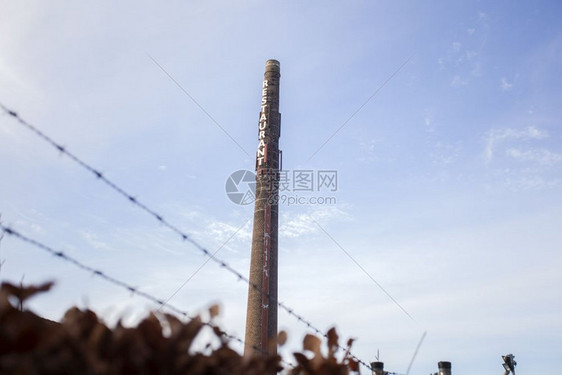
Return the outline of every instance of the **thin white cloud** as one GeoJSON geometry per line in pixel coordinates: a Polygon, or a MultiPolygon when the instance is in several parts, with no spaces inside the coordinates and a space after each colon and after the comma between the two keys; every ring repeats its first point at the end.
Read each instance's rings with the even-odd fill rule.
{"type": "Polygon", "coordinates": [[[205,231],[206,235],[211,238],[214,238],[221,242],[225,242],[235,233],[235,237],[248,240],[251,239],[251,234],[252,226],[248,222],[240,229],[242,222],[238,225],[234,225],[229,223],[217,221],[213,221],[207,225],[205,231]]]}
{"type": "Polygon", "coordinates": [[[457,88],[470,84],[468,77],[482,77],[486,68],[482,58],[484,53],[483,46],[485,45],[487,36],[487,14],[480,12],[478,16],[479,31],[476,35],[476,27],[462,28],[459,40],[452,41],[448,48],[446,57],[438,60],[441,71],[446,63],[454,69],[454,74],[450,85],[457,88]]]}
{"type": "Polygon", "coordinates": [[[187,209],[183,207],[177,206],[177,210],[181,212],[181,216],[186,219],[192,221],[198,221],[203,218],[203,214],[197,209],[187,209]]]}
{"type": "Polygon", "coordinates": [[[508,82],[506,78],[504,76],[501,80],[500,87],[502,91],[508,91],[512,88],[513,84],[508,82]]]}
{"type": "Polygon", "coordinates": [[[434,118],[434,112],[432,108],[425,108],[424,111],[423,116],[423,120],[426,128],[433,130],[434,118]]]}
{"type": "Polygon", "coordinates": [[[506,150],[506,154],[510,157],[517,160],[522,161],[526,161],[535,162],[544,165],[551,165],[560,162],[562,159],[562,154],[554,153],[550,151],[543,149],[536,149],[522,150],[515,148],[510,148],[506,150]]]}
{"type": "Polygon", "coordinates": [[[478,52],[473,50],[469,50],[465,52],[465,57],[466,55],[467,60],[473,60],[477,55],[478,57],[478,52]]]}
{"type": "Polygon", "coordinates": [[[240,217],[234,221],[230,220],[228,221],[220,220],[213,216],[198,208],[188,209],[184,207],[177,207],[175,211],[181,211],[181,216],[185,221],[185,225],[189,228],[188,233],[199,238],[211,238],[218,243],[222,244],[226,242],[230,243],[234,241],[246,241],[251,239],[252,231],[252,227],[250,217],[240,217]]]}
{"type": "Polygon", "coordinates": [[[280,237],[292,238],[296,238],[317,233],[319,229],[315,223],[315,221],[321,221],[323,224],[334,219],[347,219],[348,217],[347,213],[336,207],[328,206],[326,207],[320,207],[305,213],[293,214],[288,213],[283,216],[279,230],[280,237]]]}
{"type": "Polygon", "coordinates": [[[313,216],[309,214],[299,214],[286,221],[280,226],[279,231],[280,236],[291,238],[297,238],[306,235],[312,234],[317,232],[318,228],[314,225],[313,216]]]}
{"type": "Polygon", "coordinates": [[[17,226],[26,228],[27,229],[36,234],[43,234],[47,233],[47,232],[44,227],[36,223],[31,222],[27,222],[19,221],[19,219],[16,223],[17,226]]]}
{"type": "Polygon", "coordinates": [[[482,74],[482,66],[480,62],[476,62],[472,64],[471,75],[476,77],[480,77],[482,74]]]}
{"type": "Polygon", "coordinates": [[[440,70],[444,70],[445,68],[445,63],[444,59],[440,57],[441,58],[438,58],[437,62],[440,70]]]}
{"type": "Polygon", "coordinates": [[[105,242],[100,239],[99,236],[95,235],[95,234],[88,231],[83,231],[82,230],[81,235],[83,238],[89,245],[95,249],[100,250],[109,250],[111,249],[109,245],[105,242]]]}
{"type": "Polygon", "coordinates": [[[452,43],[452,47],[455,52],[459,52],[461,50],[461,46],[462,46],[460,42],[457,41],[452,43]]]}
{"type": "Polygon", "coordinates": [[[500,143],[510,139],[517,140],[539,140],[547,138],[549,136],[547,131],[539,129],[533,126],[530,126],[522,130],[510,128],[498,129],[493,129],[488,133],[486,141],[485,156],[487,163],[493,159],[495,147],[500,143]]]}
{"type": "Polygon", "coordinates": [[[451,82],[451,86],[454,87],[459,87],[464,86],[468,84],[468,81],[464,80],[458,75],[456,75],[451,82]]]}
{"type": "Polygon", "coordinates": [[[0,58],[0,83],[7,85],[13,85],[21,88],[27,92],[31,91],[35,92],[35,88],[31,85],[25,80],[21,78],[14,68],[4,61],[4,59],[0,58]]]}
{"type": "Polygon", "coordinates": [[[380,159],[377,153],[377,145],[381,142],[376,139],[365,140],[367,139],[361,139],[359,142],[359,149],[360,155],[358,159],[359,162],[374,162],[380,159]]]}
{"type": "Polygon", "coordinates": [[[539,176],[524,176],[520,177],[512,178],[508,178],[504,181],[509,189],[515,192],[522,191],[531,191],[550,189],[556,187],[560,185],[560,181],[556,180],[548,180],[543,177],[539,176]]]}
{"type": "Polygon", "coordinates": [[[457,159],[460,153],[462,146],[460,142],[452,143],[440,142],[436,142],[433,150],[430,154],[430,157],[433,163],[441,166],[450,164],[454,163],[457,159]]]}
{"type": "Polygon", "coordinates": [[[425,127],[427,132],[432,133],[435,131],[434,120],[433,115],[429,113],[426,113],[424,117],[424,121],[425,127]]]}

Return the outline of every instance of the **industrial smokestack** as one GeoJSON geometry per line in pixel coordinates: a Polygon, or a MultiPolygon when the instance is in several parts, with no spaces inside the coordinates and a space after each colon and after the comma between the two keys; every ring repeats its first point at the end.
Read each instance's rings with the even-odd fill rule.
{"type": "Polygon", "coordinates": [[[276,346],[268,344],[277,337],[277,301],[278,279],[277,275],[278,261],[278,203],[279,155],[280,121],[279,104],[280,64],[277,60],[268,60],[266,64],[262,92],[261,107],[258,124],[258,145],[256,157],[256,195],[250,269],[250,283],[248,297],[245,342],[245,355],[276,355],[276,346]]]}
{"type": "Polygon", "coordinates": [[[442,362],[438,362],[439,373],[437,374],[442,375],[451,375],[451,362],[445,361],[440,361],[442,362]]]}

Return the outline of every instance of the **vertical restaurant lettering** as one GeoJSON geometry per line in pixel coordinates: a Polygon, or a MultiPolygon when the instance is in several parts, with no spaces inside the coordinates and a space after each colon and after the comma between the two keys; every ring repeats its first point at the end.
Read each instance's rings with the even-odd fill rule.
{"type": "Polygon", "coordinates": [[[262,92],[261,109],[259,123],[259,141],[257,153],[257,163],[258,167],[262,165],[264,160],[265,154],[265,134],[267,127],[267,120],[266,109],[268,105],[267,102],[267,94],[268,80],[264,80],[262,86],[262,92]]]}

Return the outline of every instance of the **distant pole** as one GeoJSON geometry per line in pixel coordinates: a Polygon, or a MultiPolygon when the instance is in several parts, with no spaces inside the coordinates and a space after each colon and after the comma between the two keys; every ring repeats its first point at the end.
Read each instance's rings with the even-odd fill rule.
{"type": "Polygon", "coordinates": [[[258,146],[256,158],[256,195],[250,269],[250,283],[248,297],[245,340],[245,355],[255,355],[276,354],[276,345],[269,345],[270,341],[275,339],[277,335],[278,255],[278,205],[279,149],[280,125],[281,116],[279,112],[280,63],[276,60],[268,60],[266,64],[262,92],[261,107],[258,124],[258,146]]]}
{"type": "Polygon", "coordinates": [[[517,363],[514,358],[516,357],[512,354],[508,354],[504,356],[502,356],[503,362],[504,360],[503,366],[505,370],[504,375],[508,375],[511,373],[515,374],[515,368],[517,364],[517,363]]]}
{"type": "Polygon", "coordinates": [[[438,366],[439,370],[438,374],[441,375],[451,375],[451,362],[445,361],[440,361],[442,362],[438,362],[438,366]]]}
{"type": "Polygon", "coordinates": [[[388,374],[388,373],[384,371],[384,363],[382,362],[371,362],[372,375],[384,375],[388,374]]]}

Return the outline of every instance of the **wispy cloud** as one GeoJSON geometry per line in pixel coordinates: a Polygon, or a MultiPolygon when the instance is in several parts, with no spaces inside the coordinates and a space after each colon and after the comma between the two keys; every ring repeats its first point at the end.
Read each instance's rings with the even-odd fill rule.
{"type": "Polygon", "coordinates": [[[104,241],[100,239],[97,235],[89,231],[82,231],[81,234],[82,238],[93,248],[99,250],[110,250],[110,246],[104,241]]]}
{"type": "Polygon", "coordinates": [[[507,79],[508,78],[503,77],[501,80],[500,87],[502,91],[508,91],[512,88],[513,84],[508,82],[507,79]]]}
{"type": "Polygon", "coordinates": [[[457,159],[460,153],[462,146],[460,142],[452,143],[442,142],[440,141],[435,143],[433,151],[429,154],[433,163],[441,166],[450,164],[454,163],[457,159]]]}
{"type": "Polygon", "coordinates": [[[452,47],[455,52],[460,52],[462,44],[460,42],[456,41],[452,43],[452,47]]]}
{"type": "Polygon", "coordinates": [[[505,182],[508,188],[513,191],[532,191],[548,189],[556,187],[560,185],[560,181],[547,179],[541,176],[523,176],[512,178],[506,178],[505,182]]]}
{"type": "Polygon", "coordinates": [[[470,74],[475,77],[480,77],[482,74],[482,64],[479,62],[474,62],[472,65],[472,70],[471,68],[470,74]]]}
{"type": "Polygon", "coordinates": [[[533,126],[530,126],[524,129],[520,129],[507,128],[501,129],[493,129],[489,131],[486,140],[485,157],[487,162],[490,162],[494,156],[494,151],[498,144],[507,140],[539,140],[547,138],[549,136],[547,131],[539,129],[533,126]]]}
{"type": "Polygon", "coordinates": [[[463,79],[458,75],[456,75],[453,78],[452,82],[451,80],[451,86],[454,87],[460,87],[464,86],[468,84],[468,81],[463,79]]]}
{"type": "Polygon", "coordinates": [[[562,161],[562,154],[546,148],[545,140],[549,138],[549,132],[534,126],[519,129],[513,128],[493,129],[487,134],[485,150],[485,162],[489,165],[494,159],[494,166],[491,170],[496,179],[505,187],[515,192],[550,189],[560,185],[560,180],[554,176],[552,167],[562,161]]]}
{"type": "Polygon", "coordinates": [[[510,148],[506,150],[506,154],[514,159],[521,161],[525,161],[534,162],[544,165],[551,165],[562,161],[562,154],[554,153],[548,150],[542,149],[536,149],[522,150],[515,148],[510,148]]]}
{"type": "Polygon", "coordinates": [[[297,238],[306,235],[312,234],[318,232],[318,229],[312,224],[314,223],[312,220],[313,216],[307,213],[303,213],[292,217],[289,220],[285,219],[284,223],[280,226],[279,230],[280,236],[291,238],[297,238]]]}
{"type": "Polygon", "coordinates": [[[241,216],[234,220],[218,218],[208,213],[204,210],[199,208],[193,208],[187,209],[184,207],[179,207],[174,209],[181,212],[181,216],[189,230],[190,235],[200,238],[207,238],[212,239],[216,243],[224,243],[227,239],[229,244],[235,243],[235,241],[247,241],[251,240],[252,232],[252,224],[242,225],[251,218],[251,214],[248,216],[241,216]],[[236,235],[230,240],[234,232],[236,235]]]}
{"type": "Polygon", "coordinates": [[[377,145],[381,143],[381,141],[376,139],[366,139],[362,138],[359,142],[359,149],[360,155],[358,159],[359,162],[366,162],[366,163],[378,161],[379,157],[377,154],[377,145]]]}
{"type": "Polygon", "coordinates": [[[425,129],[427,132],[431,133],[435,132],[434,119],[434,117],[431,111],[430,110],[426,110],[423,118],[425,129]]]}
{"type": "Polygon", "coordinates": [[[20,87],[26,90],[26,92],[36,92],[35,88],[30,85],[29,80],[22,79],[20,75],[17,71],[15,67],[11,66],[2,58],[0,58],[0,83],[5,84],[12,84],[20,87]]]}
{"type": "Polygon", "coordinates": [[[247,240],[251,239],[252,233],[252,229],[251,225],[247,225],[240,229],[239,230],[240,224],[239,225],[218,221],[211,221],[206,227],[205,232],[210,238],[214,238],[221,242],[223,242],[232,236],[232,233],[238,231],[236,236],[240,239],[247,240]]]}
{"type": "Polygon", "coordinates": [[[474,26],[458,30],[459,39],[450,42],[444,57],[439,57],[438,61],[439,69],[444,70],[447,68],[454,72],[450,85],[455,88],[459,88],[467,85],[471,83],[471,78],[478,78],[483,76],[485,69],[484,59],[485,55],[484,45],[486,44],[488,29],[488,18],[487,13],[479,12],[475,21],[479,27],[474,26]]]}
{"type": "Polygon", "coordinates": [[[439,57],[437,61],[439,68],[439,70],[444,70],[445,68],[445,63],[444,58],[440,57],[440,59],[439,57]]]}
{"type": "Polygon", "coordinates": [[[474,58],[478,56],[478,52],[473,50],[469,50],[465,52],[465,55],[467,60],[473,60],[474,58]]]}
{"type": "Polygon", "coordinates": [[[317,226],[315,224],[315,220],[322,220],[322,222],[327,222],[336,219],[348,219],[348,214],[344,211],[336,207],[330,206],[326,207],[316,208],[305,213],[293,214],[289,213],[282,215],[284,216],[279,229],[279,235],[288,238],[298,238],[303,236],[315,234],[319,231],[317,226]]]}

